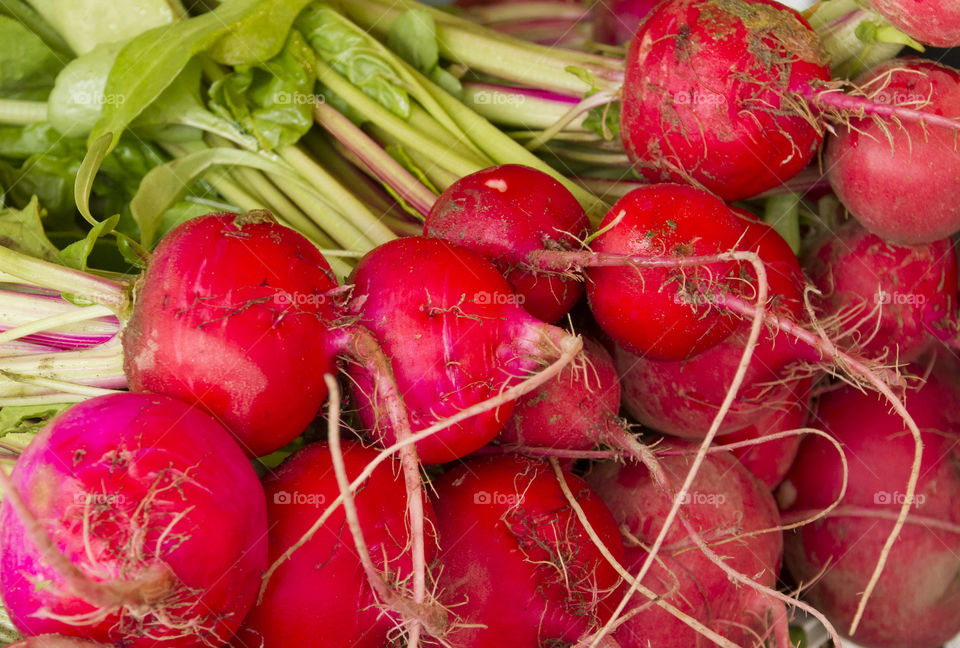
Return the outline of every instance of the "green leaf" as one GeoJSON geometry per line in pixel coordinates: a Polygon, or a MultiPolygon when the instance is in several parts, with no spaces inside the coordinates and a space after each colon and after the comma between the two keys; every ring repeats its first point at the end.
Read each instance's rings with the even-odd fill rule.
{"type": "Polygon", "coordinates": [[[403,12],[391,25],[388,35],[387,46],[415,68],[424,73],[430,72],[437,64],[439,60],[439,51],[436,32],[436,26],[432,15],[424,9],[413,9],[403,12]]]}
{"type": "Polygon", "coordinates": [[[120,215],[115,215],[94,225],[84,238],[64,248],[60,253],[61,261],[69,267],[85,271],[87,267],[87,261],[98,239],[112,233],[120,219],[120,215]]]}
{"type": "Polygon", "coordinates": [[[295,19],[312,0],[273,0],[273,2],[264,2],[246,17],[238,22],[229,33],[220,39],[211,50],[211,56],[220,63],[233,66],[259,63],[275,56],[283,49],[295,19]]]}
{"type": "Polygon", "coordinates": [[[595,107],[589,110],[583,121],[583,126],[606,140],[613,140],[618,137],[620,124],[620,114],[621,104],[618,100],[610,103],[595,107]]]}
{"type": "Polygon", "coordinates": [[[438,65],[431,70],[429,74],[430,80],[447,92],[459,100],[463,100],[463,87],[458,78],[451,74],[445,69],[438,65]]]}
{"type": "Polygon", "coordinates": [[[0,245],[31,256],[55,263],[60,262],[58,249],[49,241],[44,230],[38,200],[34,197],[23,211],[10,207],[0,211],[0,245]]]}
{"type": "Polygon", "coordinates": [[[90,134],[102,116],[107,105],[125,101],[124,95],[107,95],[106,86],[109,73],[123,47],[123,43],[106,43],[95,48],[89,52],[67,64],[56,78],[56,82],[48,100],[48,118],[52,125],[65,137],[85,137],[90,134]]]}
{"type": "Polygon", "coordinates": [[[8,98],[31,100],[45,100],[53,86],[57,75],[63,67],[63,62],[40,38],[17,20],[4,16],[0,16],[0,96],[8,98]]]}
{"type": "Polygon", "coordinates": [[[367,95],[395,114],[405,119],[409,117],[411,108],[409,96],[390,60],[374,47],[369,35],[329,7],[322,5],[312,5],[307,7],[297,20],[296,25],[319,57],[367,95]]]}
{"type": "Polygon", "coordinates": [[[88,204],[92,180],[104,157],[116,145],[127,126],[171,84],[196,54],[210,47],[231,29],[233,25],[247,16],[261,3],[270,0],[226,0],[213,11],[166,26],[157,27],[141,34],[126,44],[119,53],[107,79],[103,96],[118,97],[116,101],[104,105],[102,115],[88,138],[89,149],[77,178],[75,197],[80,212],[87,220],[92,220],[88,204]]]}
{"type": "Polygon", "coordinates": [[[283,50],[273,59],[257,66],[238,66],[234,72],[213,83],[210,88],[211,110],[225,118],[240,124],[243,129],[255,137],[261,149],[269,150],[295,143],[312,127],[315,96],[315,55],[298,31],[293,30],[283,50]]]}

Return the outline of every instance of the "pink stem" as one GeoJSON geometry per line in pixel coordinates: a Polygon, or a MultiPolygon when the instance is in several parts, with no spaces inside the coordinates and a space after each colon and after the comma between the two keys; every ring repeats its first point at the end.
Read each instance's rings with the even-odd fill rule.
{"type": "Polygon", "coordinates": [[[870,116],[893,118],[902,122],[915,123],[940,127],[960,132],[960,120],[915,109],[889,104],[878,103],[866,97],[854,96],[834,89],[817,91],[811,89],[803,95],[809,102],[815,105],[841,111],[862,118],[870,116]]]}

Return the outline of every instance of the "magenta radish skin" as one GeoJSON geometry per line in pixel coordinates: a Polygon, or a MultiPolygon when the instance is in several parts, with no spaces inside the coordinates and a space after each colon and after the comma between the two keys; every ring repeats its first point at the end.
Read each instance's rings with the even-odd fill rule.
{"type": "MultiPolygon", "coordinates": [[[[737,326],[739,320],[712,306],[710,295],[727,290],[740,265],[732,262],[719,262],[711,265],[682,268],[588,267],[587,294],[591,310],[599,327],[620,346],[653,359],[679,360],[699,353],[727,338],[737,326]]],[[[600,225],[601,234],[594,239],[591,246],[594,252],[655,257],[670,256],[678,258],[723,253],[735,248],[744,230],[738,219],[719,199],[701,190],[686,186],[668,184],[646,186],[634,190],[615,203],[600,225]]]]}
{"type": "Polygon", "coordinates": [[[871,5],[897,28],[924,44],[946,48],[960,46],[960,6],[948,0],[930,2],[923,0],[870,0],[871,5]]]}
{"type": "Polygon", "coordinates": [[[489,259],[502,271],[517,293],[520,304],[533,316],[546,322],[554,322],[565,316],[583,293],[582,281],[570,278],[564,279],[555,273],[535,272],[529,268],[528,259],[532,252],[543,250],[576,250],[588,233],[589,223],[583,209],[571,193],[556,180],[542,171],[521,165],[509,164],[485,169],[459,179],[440,195],[427,217],[424,226],[424,235],[443,239],[470,249],[489,259]]]}
{"type": "MultiPolygon", "coordinates": [[[[782,536],[779,531],[733,540],[728,539],[739,534],[778,526],[780,521],[772,495],[730,453],[710,453],[699,471],[682,512],[707,544],[723,542],[713,547],[729,566],[765,586],[774,588],[782,555],[782,536]]],[[[749,629],[764,635],[776,626],[785,631],[785,610],[783,604],[741,584],[734,583],[693,544],[680,521],[674,523],[657,558],[664,561],[643,583],[712,629],[740,645],[749,645],[749,629]]],[[[607,505],[618,524],[648,547],[659,533],[674,498],[654,482],[646,466],[607,462],[595,466],[586,479],[607,505]]],[[[654,605],[626,622],[614,635],[622,647],[712,645],[685,624],[654,605]]],[[[671,488],[678,491],[696,453],[696,446],[682,442],[665,440],[656,447],[676,454],[657,456],[671,488]]],[[[628,569],[637,570],[646,556],[646,549],[635,545],[625,536],[628,569]]],[[[647,599],[637,594],[630,607],[644,603],[647,599]]]]}
{"type": "MultiPolygon", "coordinates": [[[[960,229],[960,187],[956,181],[960,171],[960,151],[956,146],[956,132],[937,127],[924,127],[921,123],[879,124],[868,118],[850,120],[849,127],[838,127],[836,136],[829,138],[824,163],[831,186],[852,215],[868,230],[893,243],[904,244],[926,243],[946,238],[960,229]]],[[[891,60],[874,68],[856,80],[857,85],[875,90],[878,100],[886,103],[931,102],[919,108],[923,111],[950,117],[960,117],[960,72],[944,65],[912,58],[891,60]]]]}
{"type": "MultiPolygon", "coordinates": [[[[849,483],[839,511],[785,535],[785,562],[795,579],[811,584],[804,596],[842,632],[848,630],[861,596],[901,507],[914,453],[914,442],[902,421],[881,397],[845,386],[821,396],[813,424],[841,442],[849,465],[849,483]],[[887,519],[876,518],[873,513],[889,515],[887,519]]],[[[917,522],[904,525],[869,601],[861,623],[852,640],[869,648],[936,648],[960,632],[960,620],[956,613],[960,603],[960,533],[935,527],[934,522],[960,525],[960,511],[957,506],[960,479],[955,468],[960,462],[960,393],[955,373],[945,373],[940,366],[922,389],[906,393],[906,407],[919,427],[925,448],[911,518],[917,522]]],[[[778,499],[785,517],[791,519],[820,510],[834,501],[840,492],[842,469],[837,451],[824,439],[812,436],[803,440],[794,466],[778,490],[778,499]]]]}
{"type": "Polygon", "coordinates": [[[98,609],[74,595],[62,576],[42,557],[7,500],[0,509],[0,582],[4,603],[16,627],[26,636],[57,634],[109,644],[143,648],[159,646],[182,647],[221,643],[231,637],[252,605],[267,558],[264,492],[252,467],[226,430],[207,414],[166,396],[123,393],[97,397],[71,407],[42,430],[19,458],[12,473],[13,482],[60,551],[88,577],[101,582],[107,578],[134,580],[154,569],[169,569],[169,577],[150,594],[154,601],[138,621],[130,609],[104,611],[103,619],[85,624],[38,617],[37,613],[66,617],[93,613],[98,609]]]}
{"type": "Polygon", "coordinates": [[[812,160],[823,139],[811,115],[797,98],[809,94],[810,89],[831,77],[815,33],[796,11],[767,0],[668,0],[657,5],[640,24],[627,53],[620,128],[622,142],[636,169],[651,182],[689,182],[703,187],[727,201],[743,199],[773,188],[797,174],[812,160]]]}
{"type": "Polygon", "coordinates": [[[866,231],[854,221],[845,224],[816,249],[807,265],[809,277],[822,294],[818,301],[826,314],[857,313],[844,328],[844,333],[853,332],[843,343],[857,348],[865,357],[904,362],[913,361],[930,348],[935,338],[951,335],[958,300],[957,257],[951,238],[909,246],[896,245],[866,231]]]}
{"type": "MultiPolygon", "coordinates": [[[[254,607],[237,636],[234,648],[342,648],[380,648],[388,643],[388,634],[403,623],[398,614],[382,610],[358,559],[342,508],[338,509],[306,544],[290,556],[272,575],[262,601],[254,607]]],[[[327,443],[314,443],[295,453],[264,481],[270,530],[269,547],[271,564],[296,543],[340,493],[327,443]]],[[[406,515],[406,491],[402,475],[394,463],[389,462],[376,468],[354,496],[359,519],[374,564],[390,578],[401,580],[412,574],[406,515]]],[[[357,443],[344,443],[342,447],[347,474],[352,481],[378,453],[357,443]]],[[[426,543],[428,564],[433,560],[436,543],[429,536],[426,543]]],[[[428,530],[432,529],[433,511],[428,501],[424,504],[428,530]]]]}
{"type": "MultiPolygon", "coordinates": [[[[467,624],[481,624],[487,627],[452,627],[448,640],[452,645],[473,648],[503,647],[530,648],[572,642],[607,619],[616,603],[614,592],[620,578],[592,543],[563,494],[553,470],[546,462],[514,456],[498,456],[472,460],[450,470],[434,482],[440,552],[442,601],[467,624]]],[[[564,471],[563,477],[597,534],[618,561],[624,557],[616,523],[603,503],[579,477],[564,471]]]]}
{"type": "Polygon", "coordinates": [[[200,406],[223,422],[250,456],[261,456],[279,449],[301,434],[317,414],[327,395],[323,374],[334,373],[334,350],[329,329],[335,314],[325,295],[337,285],[328,265],[316,247],[296,231],[278,224],[264,211],[245,215],[213,214],[189,221],[171,231],[159,244],[139,285],[135,308],[123,335],[125,369],[131,390],[160,393],[200,406]]]}
{"type": "Polygon", "coordinates": [[[623,428],[617,416],[620,408],[620,384],[615,365],[609,353],[596,341],[584,336],[582,355],[585,366],[575,363],[564,368],[557,377],[535,390],[517,399],[512,416],[498,436],[500,444],[579,450],[587,450],[610,441],[610,433],[615,430],[622,434],[623,428]]]}
{"type": "MultiPolygon", "coordinates": [[[[438,238],[408,237],[384,244],[363,257],[353,273],[353,308],[359,323],[371,331],[391,361],[392,371],[407,408],[412,431],[421,430],[468,407],[492,397],[557,357],[555,342],[565,333],[533,318],[520,307],[514,291],[494,265],[476,253],[438,238]]],[[[417,443],[419,460],[428,464],[452,461],[484,446],[500,432],[513,411],[514,401],[507,401],[499,407],[467,419],[417,443]]],[[[367,372],[356,365],[346,365],[352,378],[350,392],[364,426],[381,444],[390,445],[397,439],[395,431],[376,400],[376,386],[367,372]]]]}

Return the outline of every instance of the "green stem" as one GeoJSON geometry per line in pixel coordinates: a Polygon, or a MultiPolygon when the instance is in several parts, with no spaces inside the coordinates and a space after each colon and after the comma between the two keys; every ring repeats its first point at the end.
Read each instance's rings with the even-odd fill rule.
{"type": "Polygon", "coordinates": [[[795,254],[799,252],[801,241],[799,226],[799,216],[801,201],[797,194],[785,194],[768,198],[765,203],[763,220],[774,228],[789,245],[795,254]]]}
{"type": "Polygon", "coordinates": [[[11,125],[27,125],[35,123],[42,122],[47,120],[47,103],[39,101],[32,101],[8,99],[0,99],[0,123],[11,125]]]}
{"type": "Polygon", "coordinates": [[[397,17],[407,10],[418,9],[430,12],[436,22],[437,38],[441,56],[471,69],[521,84],[579,96],[591,90],[591,86],[567,70],[570,66],[586,69],[607,89],[614,89],[622,85],[623,69],[622,60],[556,48],[541,46],[509,37],[463,19],[411,0],[348,0],[341,5],[351,18],[366,29],[372,30],[383,36],[397,17]]]}
{"type": "Polygon", "coordinates": [[[37,319],[31,322],[0,332],[0,345],[26,336],[74,323],[78,323],[101,317],[115,315],[114,311],[103,306],[93,305],[94,306],[81,307],[73,311],[50,316],[37,319]]]}
{"type": "MultiPolygon", "coordinates": [[[[507,86],[481,83],[464,83],[462,102],[487,120],[505,127],[535,130],[545,130],[564,117],[571,107],[577,105],[565,101],[553,100],[520,90],[514,90],[507,86]]],[[[570,121],[568,128],[582,131],[583,117],[570,121]]]]}
{"type": "Polygon", "coordinates": [[[106,306],[115,314],[123,314],[129,306],[127,287],[118,283],[22,254],[0,245],[0,272],[13,277],[19,282],[67,294],[81,302],[106,306]]]}
{"type": "Polygon", "coordinates": [[[277,151],[280,157],[298,171],[301,175],[349,216],[349,224],[353,227],[370,243],[375,246],[388,242],[396,238],[390,230],[380,222],[374,214],[328,172],[297,146],[288,146],[277,151]]]}
{"type": "Polygon", "coordinates": [[[7,15],[20,21],[33,33],[37,35],[50,49],[64,61],[74,58],[75,54],[72,49],[59,33],[34,9],[21,0],[3,0],[0,4],[0,14],[7,15]]]}

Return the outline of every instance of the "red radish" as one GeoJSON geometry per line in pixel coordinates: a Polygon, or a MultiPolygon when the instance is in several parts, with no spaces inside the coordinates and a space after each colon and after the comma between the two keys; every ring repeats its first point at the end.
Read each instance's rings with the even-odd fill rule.
{"type": "Polygon", "coordinates": [[[528,255],[539,250],[577,250],[588,232],[589,224],[583,209],[571,193],[556,180],[542,171],[521,165],[509,164],[487,168],[459,179],[441,194],[425,220],[424,235],[443,239],[463,246],[491,260],[505,275],[516,291],[519,303],[533,316],[546,322],[554,322],[566,315],[583,292],[582,283],[578,278],[564,278],[554,273],[536,271],[528,266],[528,255]]]}
{"type": "MultiPolygon", "coordinates": [[[[261,601],[253,609],[238,636],[242,646],[269,648],[329,647],[378,648],[388,643],[388,634],[402,622],[397,614],[383,608],[383,602],[377,599],[359,561],[348,530],[343,509],[337,509],[309,541],[295,552],[271,575],[261,601]]],[[[263,482],[267,496],[267,516],[270,527],[269,543],[271,563],[297,542],[340,493],[333,470],[329,446],[315,442],[294,454],[263,482]]],[[[365,539],[377,567],[399,583],[412,573],[406,512],[407,496],[404,481],[395,463],[378,466],[355,494],[355,502],[365,539]]],[[[379,453],[355,443],[343,443],[343,457],[351,480],[379,453]]],[[[434,542],[427,542],[428,560],[433,560],[434,542]]],[[[426,503],[427,520],[433,520],[432,508],[426,503]]]]}
{"type": "Polygon", "coordinates": [[[945,48],[960,46],[960,5],[950,1],[931,2],[924,0],[870,0],[870,4],[896,27],[922,43],[945,48]]]}
{"type": "MultiPolygon", "coordinates": [[[[779,531],[739,538],[745,533],[778,527],[780,519],[772,495],[729,453],[708,454],[683,505],[683,514],[693,529],[722,556],[727,565],[767,587],[775,586],[782,553],[782,537],[779,531]]],[[[775,637],[778,646],[790,646],[786,636],[786,611],[783,604],[753,589],[733,583],[723,571],[692,543],[688,531],[678,524],[671,529],[657,559],[659,563],[643,584],[719,633],[741,645],[753,645],[758,637],[775,637]]],[[[643,465],[606,463],[595,466],[586,479],[608,505],[624,533],[628,570],[634,571],[646,559],[647,548],[661,529],[674,498],[692,462],[695,448],[681,442],[664,441],[658,448],[690,452],[659,457],[666,484],[660,484],[643,465]]],[[[673,647],[707,645],[691,628],[658,607],[651,606],[621,625],[614,636],[622,647],[657,646],[673,647]]],[[[630,608],[647,602],[638,596],[630,608]]]]}
{"type": "MultiPolygon", "coordinates": [[[[412,432],[417,432],[472,405],[495,396],[546,361],[556,359],[571,350],[574,339],[559,329],[540,322],[521,309],[509,284],[491,263],[469,250],[438,239],[409,237],[384,244],[363,257],[353,273],[353,308],[360,324],[370,329],[391,361],[393,373],[409,414],[412,432]]],[[[417,443],[418,456],[425,463],[441,463],[461,457],[487,444],[499,433],[513,410],[513,401],[507,401],[497,408],[457,423],[417,443]]],[[[383,444],[391,444],[396,433],[378,405],[375,384],[366,370],[354,365],[346,367],[353,379],[350,389],[365,427],[373,432],[383,444]]]]}
{"type": "Polygon", "coordinates": [[[105,643],[132,647],[220,645],[229,640],[252,605],[267,558],[264,492],[252,467],[228,433],[209,415],[167,396],[123,393],[98,397],[74,406],[45,426],[18,460],[10,478],[17,494],[7,492],[0,510],[0,581],[4,603],[20,633],[33,637],[53,633],[105,643]]]}
{"type": "MultiPolygon", "coordinates": [[[[500,456],[472,460],[452,469],[434,482],[441,565],[441,598],[461,619],[463,626],[453,626],[448,640],[454,646],[535,648],[574,641],[609,616],[611,593],[616,589],[620,577],[592,543],[565,496],[553,469],[544,462],[520,457],[500,456]]],[[[605,506],[580,478],[564,472],[564,480],[598,536],[616,559],[623,560],[622,546],[616,524],[605,506]]]]}
{"type": "MultiPolygon", "coordinates": [[[[906,394],[906,406],[920,428],[924,446],[920,478],[908,521],[904,526],[866,606],[862,622],[852,638],[859,644],[872,647],[936,648],[960,631],[960,557],[960,509],[956,506],[960,483],[956,469],[960,456],[960,392],[955,374],[936,369],[924,387],[906,394]]],[[[848,628],[902,503],[915,447],[901,417],[889,411],[889,405],[875,395],[845,386],[822,395],[814,424],[833,436],[843,445],[849,468],[849,483],[841,505],[826,517],[786,534],[786,564],[794,577],[808,587],[806,597],[841,629],[848,628]]],[[[778,491],[778,498],[786,520],[799,519],[825,508],[839,496],[843,472],[837,452],[821,437],[804,438],[796,462],[778,491]]]]}
{"type": "Polygon", "coordinates": [[[220,419],[251,456],[261,456],[281,448],[303,432],[322,405],[327,393],[322,374],[333,372],[334,353],[328,328],[334,317],[326,293],[338,285],[322,255],[304,236],[279,224],[266,212],[252,212],[242,215],[221,213],[190,220],[169,233],[158,245],[140,285],[132,317],[123,334],[125,370],[132,390],[162,393],[202,407],[220,419]]]}
{"type": "Polygon", "coordinates": [[[779,408],[753,425],[730,433],[724,436],[722,443],[727,444],[742,442],[758,442],[747,446],[730,449],[731,451],[750,472],[769,489],[775,488],[782,480],[789,470],[795,458],[803,435],[797,434],[774,439],[767,439],[772,435],[802,428],[808,420],[811,379],[803,379],[795,382],[786,402],[779,408]]]}
{"type": "MultiPolygon", "coordinates": [[[[732,289],[727,285],[737,273],[737,264],[730,262],[690,268],[671,268],[589,267],[587,293],[591,309],[599,326],[619,345],[652,358],[676,360],[696,354],[723,340],[733,332],[740,320],[712,307],[711,294],[732,289]]],[[[615,203],[602,222],[591,248],[599,254],[635,255],[643,257],[676,257],[710,255],[735,249],[743,233],[743,227],[738,219],[720,200],[698,189],[680,185],[654,185],[635,189],[615,203]]]]}
{"type": "Polygon", "coordinates": [[[581,361],[565,367],[556,378],[536,390],[517,399],[512,416],[497,438],[502,444],[576,450],[587,450],[601,444],[616,445],[625,433],[623,424],[617,416],[620,408],[620,385],[613,359],[599,343],[584,337],[581,361]]]}
{"type": "Polygon", "coordinates": [[[623,45],[629,42],[635,33],[641,20],[658,4],[660,0],[604,0],[594,2],[591,8],[591,14],[593,26],[593,37],[596,42],[612,45],[623,45]]]}
{"type": "MultiPolygon", "coordinates": [[[[622,383],[624,408],[638,421],[662,433],[687,438],[704,438],[725,397],[738,366],[749,334],[750,322],[742,321],[733,335],[695,356],[675,361],[661,361],[646,355],[633,354],[621,348],[616,351],[615,356],[622,383]]],[[[786,335],[775,331],[763,335],[755,349],[742,388],[718,431],[722,434],[752,425],[780,409],[792,390],[793,375],[798,369],[796,363],[800,356],[786,335]]],[[[764,265],[772,299],[768,305],[769,312],[793,321],[799,320],[802,310],[803,277],[798,261],[786,242],[769,226],[738,214],[735,221],[740,233],[737,249],[757,253],[764,265]]],[[[725,304],[724,295],[714,295],[716,305],[725,304]]],[[[602,293],[603,285],[597,283],[597,290],[602,293]]]]}
{"type": "Polygon", "coordinates": [[[858,349],[864,356],[902,362],[914,360],[930,347],[934,336],[943,337],[950,334],[958,302],[957,257],[952,240],[946,239],[910,246],[896,245],[866,231],[854,221],[845,224],[815,250],[807,267],[811,280],[822,293],[821,303],[826,314],[844,314],[843,335],[848,345],[858,349]]]}
{"type": "MultiPolygon", "coordinates": [[[[960,229],[960,185],[955,181],[960,173],[960,153],[955,132],[918,123],[892,124],[873,120],[869,116],[852,120],[848,127],[841,127],[828,143],[824,166],[834,190],[843,203],[864,227],[888,241],[901,244],[916,244],[944,239],[960,229]]],[[[930,61],[908,58],[886,62],[869,71],[855,82],[877,102],[915,106],[927,112],[952,118],[960,117],[960,71],[930,61]]]]}
{"type": "Polygon", "coordinates": [[[769,0],[666,0],[650,11],[632,40],[627,55],[620,131],[624,146],[640,173],[651,181],[693,181],[729,201],[750,197],[780,184],[800,172],[812,159],[821,142],[821,131],[799,97],[831,77],[815,33],[795,11],[769,0]]]}

